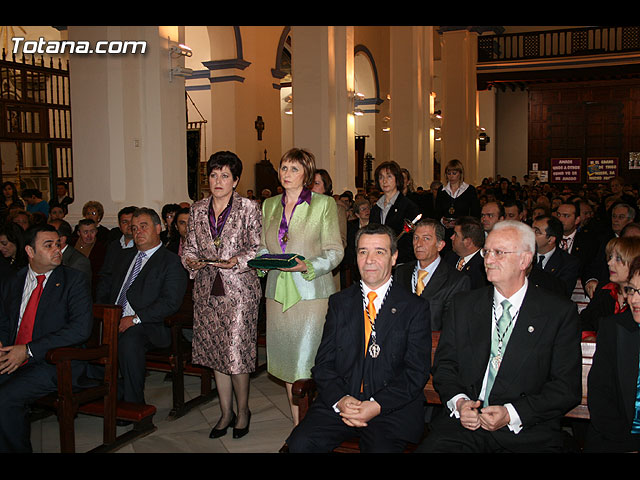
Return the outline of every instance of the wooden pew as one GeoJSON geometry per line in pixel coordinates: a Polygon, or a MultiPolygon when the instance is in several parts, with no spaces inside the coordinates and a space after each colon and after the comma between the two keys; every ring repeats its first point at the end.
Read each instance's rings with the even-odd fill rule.
{"type": "Polygon", "coordinates": [[[150,433],[156,429],[152,420],[156,410],[154,406],[133,404],[117,401],[117,375],[118,327],[121,316],[121,307],[114,305],[93,305],[94,323],[92,333],[84,348],[74,347],[55,348],[47,353],[47,361],[56,365],[57,373],[58,391],[37,400],[36,405],[55,409],[59,421],[61,453],[75,453],[74,419],[78,412],[103,417],[103,443],[90,452],[107,452],[114,451],[133,440],[150,433]],[[82,388],[73,389],[71,379],[71,364],[75,361],[84,361],[103,366],[104,374],[102,379],[84,379],[82,388]],[[116,420],[134,421],[133,429],[117,436],[116,420]]]}
{"type": "MultiPolygon", "coordinates": [[[[595,342],[582,342],[582,399],[581,403],[565,415],[565,418],[574,419],[589,420],[589,414],[587,404],[587,379],[592,362],[595,349],[595,342]]],[[[316,386],[313,379],[300,379],[293,383],[292,389],[293,403],[298,406],[300,419],[304,418],[308,410],[316,395],[316,386]]],[[[427,405],[442,405],[439,394],[435,390],[432,383],[432,375],[428,381],[424,388],[424,394],[427,405]]],[[[355,453],[359,451],[357,439],[351,439],[344,442],[334,450],[334,452],[345,453],[355,453]]],[[[436,349],[439,341],[440,335],[439,331],[432,332],[432,346],[431,355],[433,364],[436,349]]],[[[409,452],[415,449],[415,445],[409,444],[405,451],[409,452]]],[[[287,452],[286,445],[281,450],[281,452],[287,452]]]]}
{"type": "Polygon", "coordinates": [[[217,394],[217,390],[212,386],[213,377],[212,370],[203,366],[192,364],[192,347],[190,342],[183,337],[183,329],[193,329],[193,303],[192,296],[193,280],[190,280],[181,306],[177,313],[165,319],[165,325],[171,329],[172,344],[167,348],[150,350],[146,355],[146,366],[148,370],[165,372],[171,374],[173,401],[172,408],[166,420],[174,420],[186,414],[192,409],[213,399],[217,394]],[[186,401],[185,396],[184,375],[200,376],[200,395],[186,401]]]}

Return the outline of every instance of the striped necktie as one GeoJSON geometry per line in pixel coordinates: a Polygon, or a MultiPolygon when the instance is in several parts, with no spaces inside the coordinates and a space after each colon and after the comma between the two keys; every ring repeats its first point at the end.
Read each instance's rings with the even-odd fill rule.
{"type": "Polygon", "coordinates": [[[126,280],[124,285],[118,298],[116,304],[122,306],[123,312],[128,302],[126,295],[128,290],[138,275],[141,269],[141,265],[143,260],[146,256],[145,252],[140,251],[137,255],[134,266],[130,274],[126,280]]]}

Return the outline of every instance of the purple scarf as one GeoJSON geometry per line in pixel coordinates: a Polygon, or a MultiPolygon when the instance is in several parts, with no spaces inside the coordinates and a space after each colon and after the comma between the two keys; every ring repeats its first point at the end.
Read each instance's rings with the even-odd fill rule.
{"type": "Polygon", "coordinates": [[[213,199],[212,197],[209,206],[209,221],[211,233],[214,239],[220,236],[231,210],[232,204],[233,194],[230,199],[228,204],[218,217],[216,221],[216,219],[213,207],[213,199]]]}
{"type": "MultiPolygon", "coordinates": [[[[278,235],[279,243],[281,247],[282,253],[285,253],[287,242],[283,240],[285,239],[288,233],[289,226],[286,220],[285,211],[285,198],[286,192],[282,194],[281,201],[283,209],[282,218],[280,224],[278,235]]],[[[293,215],[297,206],[304,202],[310,205],[311,197],[311,190],[303,187],[291,214],[291,218],[293,218],[293,215]]]]}

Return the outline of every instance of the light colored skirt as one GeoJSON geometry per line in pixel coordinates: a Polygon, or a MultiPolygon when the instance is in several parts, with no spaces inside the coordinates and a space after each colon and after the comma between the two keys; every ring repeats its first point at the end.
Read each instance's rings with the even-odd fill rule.
{"type": "Polygon", "coordinates": [[[288,383],[293,383],[298,379],[311,377],[311,369],[314,365],[316,355],[322,336],[328,305],[328,299],[302,300],[283,313],[281,304],[272,299],[266,298],[266,331],[267,371],[275,377],[288,383]]]}

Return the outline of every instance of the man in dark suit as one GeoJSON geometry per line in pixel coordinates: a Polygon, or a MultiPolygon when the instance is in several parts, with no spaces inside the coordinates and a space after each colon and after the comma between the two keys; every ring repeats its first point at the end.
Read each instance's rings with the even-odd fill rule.
{"type": "Polygon", "coordinates": [[[580,207],[580,203],[567,201],[559,205],[554,215],[561,221],[563,228],[563,237],[560,243],[560,247],[568,253],[576,257],[580,260],[581,267],[580,276],[581,280],[586,281],[583,275],[586,265],[594,258],[597,253],[598,247],[598,237],[587,230],[580,230],[579,227],[582,221],[580,207]]]}
{"type": "Polygon", "coordinates": [[[449,252],[446,257],[447,262],[463,273],[470,277],[470,289],[480,288],[488,284],[482,258],[480,253],[485,241],[485,235],[482,224],[477,218],[471,217],[461,217],[456,220],[454,228],[454,233],[451,238],[452,242],[452,252],[449,252]]]}
{"type": "Polygon", "coordinates": [[[439,331],[442,327],[442,320],[445,316],[447,305],[456,293],[470,290],[470,278],[440,259],[440,254],[445,244],[444,238],[445,232],[444,226],[440,222],[430,219],[424,219],[417,224],[413,234],[413,245],[416,261],[406,263],[396,268],[395,277],[398,283],[410,291],[428,300],[431,314],[431,331],[439,331]]]}
{"type": "Polygon", "coordinates": [[[563,232],[562,224],[558,218],[551,216],[539,216],[534,221],[532,225],[536,240],[537,252],[536,263],[534,268],[540,268],[545,271],[550,273],[560,279],[564,286],[564,293],[570,299],[580,274],[581,265],[580,260],[576,257],[571,255],[559,247],[559,242],[562,238],[563,232]]]}
{"type": "Polygon", "coordinates": [[[74,201],[72,197],[69,196],[68,184],[64,182],[58,182],[56,186],[56,195],[49,202],[50,210],[57,206],[63,207],[64,210],[67,211],[70,204],[74,201]]]}
{"type": "Polygon", "coordinates": [[[162,244],[159,236],[162,229],[161,220],[154,210],[147,208],[139,208],[133,213],[132,224],[132,232],[136,248],[123,250],[121,261],[116,262],[113,270],[101,278],[96,295],[98,302],[123,305],[123,315],[119,325],[118,359],[123,382],[118,391],[120,397],[125,401],[144,404],[145,352],[150,348],[163,348],[169,346],[171,341],[170,331],[164,324],[165,318],[176,312],[182,303],[187,284],[188,276],[177,255],[167,250],[162,244]]]}
{"type": "Polygon", "coordinates": [[[92,275],[91,264],[88,258],[67,242],[73,236],[73,229],[69,223],[61,219],[56,220],[52,220],[48,223],[55,227],[59,236],[62,255],[62,262],[63,264],[81,271],[85,273],[91,282],[92,275]]]}
{"type": "MultiPolygon", "coordinates": [[[[82,344],[89,337],[93,323],[91,294],[87,276],[78,271],[63,265],[58,235],[53,225],[43,224],[29,228],[27,234],[25,250],[29,258],[29,264],[0,286],[0,452],[31,452],[28,404],[57,389],[56,366],[46,362],[45,355],[53,348],[82,344]]],[[[77,386],[79,377],[84,371],[84,365],[78,364],[72,368],[73,384],[77,386]]]]}
{"type": "Polygon", "coordinates": [[[133,218],[133,214],[137,207],[133,206],[129,206],[121,209],[118,213],[118,226],[110,230],[109,235],[109,241],[107,245],[103,264],[98,274],[98,281],[104,276],[109,276],[112,272],[116,262],[120,259],[127,257],[120,253],[126,249],[131,249],[135,250],[135,245],[131,228],[131,223],[133,218]]]}
{"type": "Polygon", "coordinates": [[[430,433],[417,451],[430,452],[532,452],[561,451],[563,447],[562,416],[581,401],[581,349],[577,309],[571,301],[531,285],[525,276],[535,253],[535,238],[531,228],[524,223],[505,220],[496,225],[488,236],[483,252],[488,279],[493,285],[458,295],[449,308],[434,359],[434,387],[451,413],[442,415],[432,422],[430,433]]]}
{"type": "Polygon", "coordinates": [[[395,235],[388,227],[370,223],[359,231],[357,240],[357,261],[362,280],[360,284],[356,284],[330,297],[325,326],[312,373],[318,388],[318,395],[305,416],[287,440],[290,452],[329,452],[347,438],[355,436],[360,437],[360,449],[364,452],[401,452],[408,442],[417,442],[422,437],[424,426],[424,398],[423,389],[429,376],[431,337],[429,307],[428,302],[393,282],[392,269],[397,257],[397,247],[395,235]]]}

